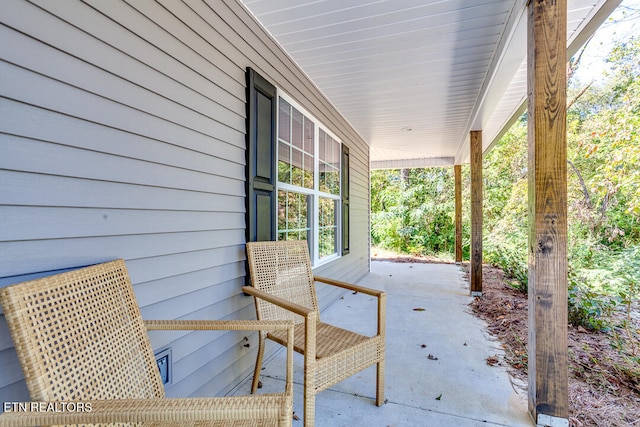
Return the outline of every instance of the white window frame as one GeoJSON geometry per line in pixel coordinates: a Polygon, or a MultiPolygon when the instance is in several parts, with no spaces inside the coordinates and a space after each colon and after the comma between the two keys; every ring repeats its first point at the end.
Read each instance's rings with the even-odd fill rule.
{"type": "MultiPolygon", "coordinates": [[[[310,259],[314,267],[328,263],[342,256],[342,211],[341,207],[342,185],[342,163],[340,155],[338,162],[339,191],[337,195],[320,191],[320,176],[319,169],[320,163],[319,140],[320,128],[340,145],[340,153],[342,149],[342,141],[318,119],[310,113],[296,101],[280,89],[277,89],[277,108],[276,127],[279,131],[280,109],[280,99],[284,100],[299,111],[306,117],[314,123],[314,188],[310,189],[278,181],[276,191],[284,190],[311,196],[311,203],[309,207],[313,213],[312,218],[310,242],[310,259]],[[335,219],[336,224],[335,241],[336,252],[323,258],[319,257],[319,205],[320,198],[326,198],[336,200],[335,219]]],[[[277,131],[277,150],[279,150],[280,135],[277,131]]],[[[279,151],[275,157],[279,157],[279,151]]]]}

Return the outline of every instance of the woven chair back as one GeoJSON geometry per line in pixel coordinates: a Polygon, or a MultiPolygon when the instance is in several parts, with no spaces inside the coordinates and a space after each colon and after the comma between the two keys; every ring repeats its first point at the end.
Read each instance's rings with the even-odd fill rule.
{"type": "Polygon", "coordinates": [[[0,301],[7,321],[32,399],[38,401],[76,401],[106,399],[149,398],[164,397],[164,391],[152,350],[123,259],[0,289],[0,301]]]}
{"type": "MultiPolygon", "coordinates": [[[[317,311],[318,307],[308,249],[306,241],[264,241],[247,243],[247,251],[252,285],[258,289],[288,301],[317,311]]],[[[256,304],[258,319],[263,320],[292,320],[296,323],[304,322],[303,318],[289,311],[256,297],[256,304]]]]}

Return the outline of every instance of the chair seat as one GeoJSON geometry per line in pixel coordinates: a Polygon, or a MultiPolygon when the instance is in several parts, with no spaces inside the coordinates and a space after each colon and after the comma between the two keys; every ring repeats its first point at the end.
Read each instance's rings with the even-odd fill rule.
{"type": "MultiPolygon", "coordinates": [[[[359,344],[371,339],[371,337],[366,336],[325,323],[318,322],[316,328],[316,359],[321,359],[351,348],[359,344]]],[[[295,326],[294,331],[294,350],[299,353],[304,354],[305,344],[305,323],[300,323],[295,326]]],[[[268,334],[269,338],[283,345],[287,345],[286,335],[286,331],[275,331],[268,334]]]]}

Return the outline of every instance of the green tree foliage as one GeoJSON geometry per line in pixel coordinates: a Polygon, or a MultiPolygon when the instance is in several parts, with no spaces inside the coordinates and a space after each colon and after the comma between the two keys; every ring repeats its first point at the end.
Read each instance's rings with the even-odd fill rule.
{"type": "Polygon", "coordinates": [[[514,279],[514,285],[526,290],[528,271],[527,252],[528,238],[528,185],[527,130],[526,115],[514,124],[510,130],[483,160],[484,193],[484,204],[483,257],[486,262],[500,266],[508,276],[514,279]]]}
{"type": "MultiPolygon", "coordinates": [[[[633,39],[626,43],[617,45],[613,50],[608,60],[611,64],[608,86],[594,90],[583,107],[572,112],[577,140],[577,151],[584,156],[584,163],[595,167],[590,190],[600,204],[600,209],[605,215],[611,204],[619,206],[621,212],[628,214],[628,219],[635,223],[640,217],[640,153],[640,39],[633,39]],[[581,111],[588,107],[588,111],[581,111]]],[[[627,232],[632,224],[626,224],[627,232]]]]}
{"type": "Polygon", "coordinates": [[[454,247],[455,237],[453,189],[454,183],[453,170],[449,168],[428,168],[430,169],[388,170],[373,171],[371,177],[372,240],[373,245],[408,253],[442,255],[450,258],[454,247]]]}

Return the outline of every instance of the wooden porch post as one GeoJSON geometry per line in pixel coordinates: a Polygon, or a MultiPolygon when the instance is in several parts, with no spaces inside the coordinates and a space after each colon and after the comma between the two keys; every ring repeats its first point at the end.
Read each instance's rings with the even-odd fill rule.
{"type": "Polygon", "coordinates": [[[471,273],[470,288],[472,296],[482,296],[482,236],[483,214],[482,149],[482,131],[470,131],[470,151],[471,187],[471,252],[470,269],[471,273]]]}
{"type": "Polygon", "coordinates": [[[462,264],[462,188],[461,165],[454,165],[455,198],[455,260],[456,264],[462,264]]]}
{"type": "Polygon", "coordinates": [[[539,426],[568,426],[567,273],[567,184],[566,131],[566,42],[567,0],[531,0],[528,5],[528,111],[529,237],[529,308],[528,312],[529,392],[529,412],[539,426]]]}

